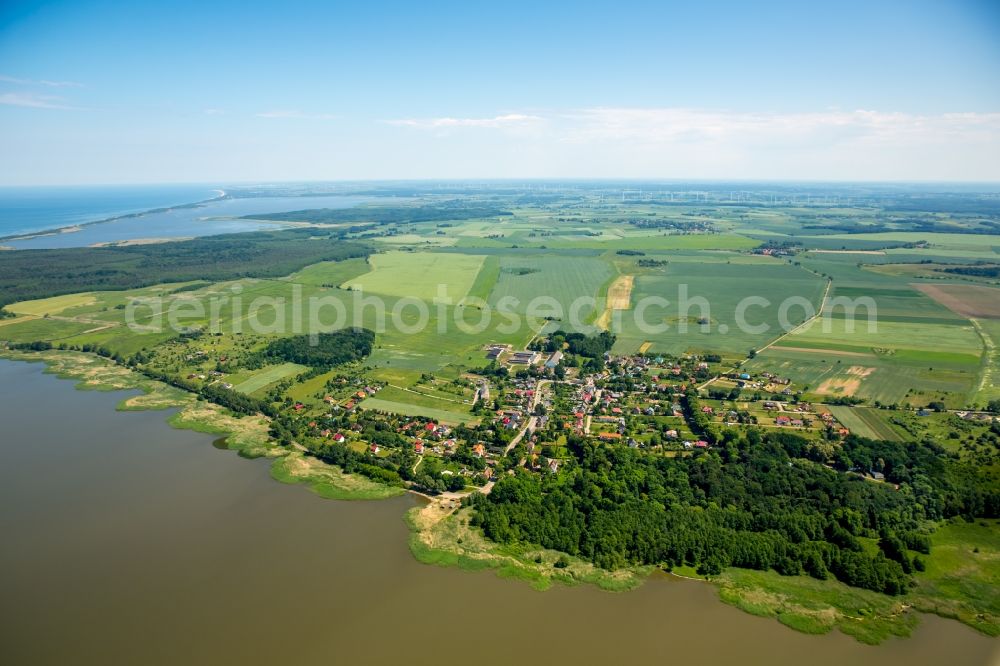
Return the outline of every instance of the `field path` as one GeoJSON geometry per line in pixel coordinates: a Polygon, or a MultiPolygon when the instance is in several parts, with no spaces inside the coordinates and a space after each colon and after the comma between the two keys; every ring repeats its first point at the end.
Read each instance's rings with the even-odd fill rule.
{"type": "Polygon", "coordinates": [[[978,385],[973,394],[974,397],[982,393],[987,387],[996,384],[994,380],[994,375],[996,368],[994,364],[994,360],[1000,360],[1000,356],[991,336],[983,329],[980,322],[976,319],[970,317],[969,319],[983,343],[984,349],[982,368],[978,385]]]}
{"type": "MultiPolygon", "coordinates": [[[[828,279],[817,313],[792,329],[782,334],[756,351],[759,353],[765,351],[786,337],[802,329],[821,316],[826,306],[829,295],[832,285],[832,280],[828,279]]],[[[720,373],[698,386],[698,390],[705,389],[726,373],[720,373]]],[[[730,372],[734,371],[742,365],[742,360],[731,367],[730,372]]]]}
{"type": "Polygon", "coordinates": [[[801,330],[806,327],[822,315],[827,303],[832,284],[832,280],[828,279],[826,287],[818,309],[816,314],[804,321],[800,324],[792,329],[782,334],[761,348],[756,351],[759,353],[765,351],[779,342],[788,336],[801,330]]]}

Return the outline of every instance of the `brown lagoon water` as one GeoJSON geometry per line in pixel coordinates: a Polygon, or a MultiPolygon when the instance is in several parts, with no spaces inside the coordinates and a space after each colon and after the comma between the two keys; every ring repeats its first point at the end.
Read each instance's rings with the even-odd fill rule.
{"type": "Polygon", "coordinates": [[[76,391],[71,383],[43,374],[41,366],[0,361],[0,664],[441,664],[701,664],[972,665],[996,663],[1000,643],[954,622],[926,616],[913,637],[870,648],[838,633],[809,637],[721,604],[709,585],[660,577],[627,594],[606,593],[590,587],[556,588],[540,594],[519,581],[503,580],[488,572],[473,573],[421,565],[409,555],[403,513],[417,501],[408,496],[380,502],[352,503],[323,500],[302,489],[271,481],[267,464],[213,448],[211,436],[170,429],[161,413],[115,413],[114,406],[123,395],[76,391]]]}

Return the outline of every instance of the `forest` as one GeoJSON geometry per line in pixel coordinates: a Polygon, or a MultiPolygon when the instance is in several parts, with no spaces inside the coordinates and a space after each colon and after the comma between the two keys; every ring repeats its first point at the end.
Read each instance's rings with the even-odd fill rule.
{"type": "Polygon", "coordinates": [[[992,517],[1000,516],[1000,485],[985,472],[966,464],[932,444],[876,442],[851,435],[845,442],[845,464],[854,469],[884,469],[884,483],[830,468],[807,457],[808,441],[792,433],[725,430],[715,448],[686,457],[663,457],[624,447],[609,447],[572,435],[567,446],[572,458],[558,475],[519,472],[501,479],[489,495],[475,494],[469,501],[474,507],[474,521],[489,538],[503,544],[524,542],[570,553],[610,570],[636,564],[697,567],[699,574],[716,575],[728,566],[774,571],[786,575],[807,574],[818,579],[833,577],[850,585],[897,596],[909,588],[912,572],[925,566],[919,554],[929,552],[928,523],[953,516],[992,517]]]}
{"type": "Polygon", "coordinates": [[[328,369],[338,365],[362,359],[370,355],[375,341],[375,332],[362,328],[346,328],[327,333],[279,338],[271,342],[263,351],[264,355],[274,360],[296,363],[319,369],[328,369]]]}
{"type": "Polygon", "coordinates": [[[444,203],[416,206],[381,206],[334,209],[309,209],[269,214],[246,215],[244,219],[254,219],[303,222],[318,224],[372,223],[377,224],[410,223],[476,219],[513,215],[509,211],[489,206],[470,206],[460,202],[444,203]]]}
{"type": "Polygon", "coordinates": [[[163,283],[202,280],[218,281],[246,277],[281,277],[314,263],[367,256],[370,250],[365,244],[344,240],[340,233],[328,233],[325,238],[314,229],[295,229],[282,231],[229,234],[158,244],[111,247],[83,247],[59,249],[41,249],[0,252],[0,307],[15,302],[93,290],[125,290],[163,283]]]}

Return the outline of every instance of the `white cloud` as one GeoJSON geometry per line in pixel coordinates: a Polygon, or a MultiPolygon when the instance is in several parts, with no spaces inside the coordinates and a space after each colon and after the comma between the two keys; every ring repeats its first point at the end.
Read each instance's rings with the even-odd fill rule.
{"type": "Polygon", "coordinates": [[[543,120],[539,116],[516,113],[511,113],[487,118],[458,118],[448,117],[417,119],[406,119],[390,120],[385,122],[392,125],[425,129],[472,128],[502,128],[522,126],[543,120]]]}
{"type": "Polygon", "coordinates": [[[337,116],[330,114],[310,114],[295,110],[275,110],[257,113],[256,117],[271,119],[295,119],[318,120],[335,120],[337,116]]]}
{"type": "Polygon", "coordinates": [[[52,87],[58,88],[73,87],[83,87],[83,84],[77,82],[67,81],[41,80],[35,80],[13,77],[4,75],[0,75],[0,82],[8,83],[18,85],[52,87]]]}
{"type": "Polygon", "coordinates": [[[996,141],[1000,138],[1000,113],[963,113],[924,115],[863,110],[796,113],[749,113],[676,108],[611,108],[586,109],[565,114],[566,130],[562,139],[573,142],[628,141],[647,143],[699,143],[709,146],[721,144],[736,145],[753,145],[761,143],[778,146],[820,144],[829,145],[847,142],[910,144],[916,141],[939,141],[943,139],[975,138],[996,141]]]}
{"type": "Polygon", "coordinates": [[[512,177],[626,177],[649,178],[899,180],[1000,180],[1000,113],[983,112],[927,114],[869,110],[827,110],[791,113],[751,112],[673,107],[594,107],[529,113],[513,113],[481,118],[448,117],[394,120],[388,123],[427,131],[439,142],[436,154],[442,165],[423,164],[422,173],[440,172],[512,177]],[[505,131],[455,134],[454,128],[491,128],[505,131]]]}
{"type": "Polygon", "coordinates": [[[0,93],[0,105],[14,106],[31,108],[54,109],[68,110],[77,108],[66,105],[62,103],[62,98],[49,95],[40,95],[32,93],[9,92],[7,93],[0,93]]]}

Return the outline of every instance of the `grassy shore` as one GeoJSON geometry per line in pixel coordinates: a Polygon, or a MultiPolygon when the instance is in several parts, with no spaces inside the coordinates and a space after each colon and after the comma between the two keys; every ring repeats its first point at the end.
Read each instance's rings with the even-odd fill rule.
{"type": "MultiPolygon", "coordinates": [[[[1000,538],[997,520],[969,523],[956,519],[940,526],[932,536],[933,546],[931,554],[925,557],[927,569],[915,575],[915,585],[905,596],[893,597],[845,585],[833,579],[822,581],[804,576],[785,577],[772,571],[764,572],[730,568],[711,581],[719,587],[720,599],[751,614],[774,618],[792,628],[805,633],[822,634],[836,628],[864,643],[877,644],[892,636],[908,636],[919,623],[919,611],[957,620],[989,636],[1000,636],[1000,538]]],[[[693,570],[675,569],[678,575],[700,578],[693,570]]]]}
{"type": "Polygon", "coordinates": [[[117,409],[123,411],[176,409],[167,422],[176,428],[218,435],[225,438],[225,447],[247,458],[276,458],[271,475],[281,482],[304,485],[322,497],[338,499],[379,499],[400,494],[402,490],[375,483],[356,475],[344,474],[339,468],[305,456],[301,453],[275,444],[268,435],[268,420],[264,417],[237,416],[221,406],[198,399],[195,395],[147,378],[107,359],[91,354],[63,351],[25,352],[3,349],[0,358],[28,362],[46,363],[46,372],[76,382],[77,389],[104,391],[139,391],[138,395],[129,396],[118,403],[117,409]]]}
{"type": "Polygon", "coordinates": [[[312,492],[327,499],[350,500],[372,500],[383,499],[400,495],[406,491],[401,488],[385,485],[355,474],[347,474],[338,468],[299,452],[292,452],[274,461],[271,468],[271,474],[274,479],[284,483],[306,485],[312,492]]]}
{"type": "Polygon", "coordinates": [[[501,577],[523,580],[538,590],[545,590],[555,583],[570,585],[589,583],[610,591],[625,591],[639,586],[652,570],[651,566],[613,571],[606,571],[580,559],[566,556],[558,552],[530,546],[509,546],[497,544],[486,539],[478,528],[470,526],[471,508],[454,508],[454,503],[445,499],[434,499],[424,506],[411,509],[405,518],[411,529],[409,544],[412,553],[420,562],[440,566],[455,566],[467,570],[493,569],[501,577]],[[561,560],[566,567],[555,566],[561,560]]]}

